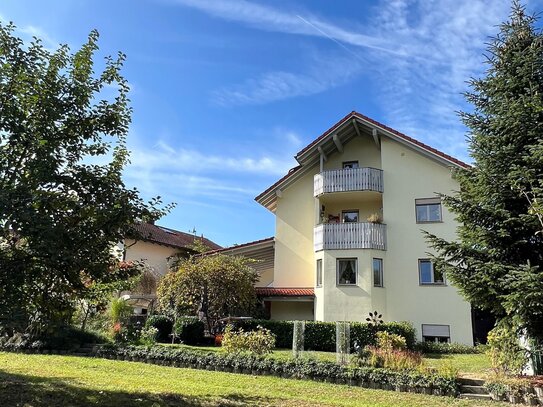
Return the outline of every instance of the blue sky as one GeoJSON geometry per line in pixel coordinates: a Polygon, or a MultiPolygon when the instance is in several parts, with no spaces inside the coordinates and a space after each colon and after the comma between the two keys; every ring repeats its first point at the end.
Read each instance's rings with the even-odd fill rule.
{"type": "MultiPolygon", "coordinates": [[[[487,38],[497,32],[496,26],[507,17],[508,1],[444,0],[308,1],[176,0],[3,0],[0,4],[0,19],[14,22],[22,39],[37,34],[50,49],[59,43],[68,43],[74,50],[84,42],[91,28],[100,31],[100,57],[122,50],[128,57],[123,73],[132,86],[131,97],[134,114],[128,142],[133,162],[125,171],[126,184],[137,187],[145,198],[160,195],[167,202],[177,202],[177,207],[158,223],[184,231],[192,229],[224,246],[271,236],[274,232],[274,216],[252,199],[295,165],[294,154],[353,109],[466,161],[465,131],[454,112],[467,108],[460,93],[466,90],[466,79],[484,72],[483,51],[487,38]]],[[[530,2],[529,10],[541,11],[541,2],[530,2]]]]}

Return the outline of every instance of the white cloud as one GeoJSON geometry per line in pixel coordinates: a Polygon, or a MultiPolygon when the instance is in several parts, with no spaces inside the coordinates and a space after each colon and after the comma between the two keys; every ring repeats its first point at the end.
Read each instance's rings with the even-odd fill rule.
{"type": "Polygon", "coordinates": [[[159,170],[166,167],[172,171],[200,173],[203,172],[218,172],[227,171],[233,173],[249,173],[265,175],[277,175],[284,174],[293,164],[288,157],[277,158],[263,154],[259,154],[255,153],[255,156],[244,156],[209,154],[203,153],[194,149],[178,148],[177,149],[162,141],[158,141],[151,152],[142,148],[133,149],[131,156],[132,166],[137,169],[146,170],[159,170]]]}
{"type": "MultiPolygon", "coordinates": [[[[196,9],[215,17],[244,24],[255,29],[326,38],[336,43],[351,58],[348,64],[338,63],[330,69],[314,69],[310,66],[296,72],[281,71],[267,72],[238,84],[219,89],[214,95],[215,101],[224,105],[261,104],[298,96],[313,95],[344,84],[362,72],[361,66],[368,67],[363,71],[379,90],[378,100],[388,124],[454,154],[466,157],[466,145],[462,142],[465,131],[455,112],[466,107],[462,94],[467,88],[466,81],[473,76],[479,76],[485,67],[482,54],[489,37],[498,31],[497,25],[508,17],[509,3],[483,0],[381,0],[364,19],[374,23],[361,27],[354,19],[351,23],[344,21],[339,25],[306,12],[286,11],[270,6],[243,0],[175,0],[179,4],[196,9]]],[[[317,61],[328,59],[316,56],[317,61]]]]}
{"type": "Polygon", "coordinates": [[[393,46],[384,39],[345,29],[315,16],[293,12],[285,12],[272,7],[243,0],[176,0],[176,2],[185,6],[197,9],[218,18],[245,23],[249,26],[264,30],[319,37],[328,38],[352,45],[370,48],[392,53],[397,52],[393,46]]]}
{"type": "Polygon", "coordinates": [[[386,35],[389,40],[396,43],[401,54],[413,56],[401,59],[379,58],[381,72],[378,78],[381,92],[380,97],[384,112],[390,125],[416,137],[421,138],[442,149],[466,159],[467,155],[464,140],[465,130],[455,112],[466,108],[462,94],[467,88],[466,81],[471,77],[481,75],[485,68],[483,53],[489,38],[498,31],[497,25],[507,17],[509,6],[506,2],[497,2],[466,0],[446,0],[424,1],[395,0],[380,2],[372,35],[386,35]]]}
{"type": "MultiPolygon", "coordinates": [[[[183,202],[188,199],[227,202],[242,204],[250,202],[250,198],[258,194],[263,179],[273,180],[285,174],[294,164],[294,160],[289,158],[291,154],[284,155],[284,150],[274,155],[254,152],[254,156],[244,155],[212,154],[193,149],[177,148],[161,140],[151,148],[147,148],[140,144],[131,147],[131,163],[123,172],[128,185],[137,185],[138,189],[147,197],[159,195],[177,202],[183,202]]],[[[285,130],[284,137],[296,141],[298,136],[295,132],[285,130]]],[[[297,148],[292,143],[287,148],[297,148]]],[[[133,134],[133,140],[138,140],[137,135],[133,134]]]]}
{"type": "Polygon", "coordinates": [[[266,73],[256,78],[249,79],[240,84],[225,87],[214,92],[213,97],[214,102],[222,106],[233,106],[249,104],[264,104],[294,97],[317,94],[345,84],[362,71],[363,67],[360,61],[342,56],[334,55],[333,56],[320,54],[312,59],[309,67],[305,73],[296,73],[280,71],[266,73]]]}

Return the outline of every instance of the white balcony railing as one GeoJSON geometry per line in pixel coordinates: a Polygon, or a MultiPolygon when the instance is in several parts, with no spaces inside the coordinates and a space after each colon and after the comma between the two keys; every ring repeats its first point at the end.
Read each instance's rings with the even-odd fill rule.
{"type": "Polygon", "coordinates": [[[346,169],[330,170],[324,171],[314,176],[314,196],[318,196],[326,193],[356,191],[370,191],[383,192],[383,172],[379,169],[364,167],[365,168],[346,169]]]}
{"type": "Polygon", "coordinates": [[[371,249],[386,250],[386,225],[373,223],[356,223],[330,223],[317,225],[314,229],[314,247],[315,251],[331,249],[371,249]]]}

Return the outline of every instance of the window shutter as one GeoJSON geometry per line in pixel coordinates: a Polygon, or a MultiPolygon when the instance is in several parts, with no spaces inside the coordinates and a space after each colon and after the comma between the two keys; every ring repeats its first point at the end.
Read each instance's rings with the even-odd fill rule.
{"type": "Polygon", "coordinates": [[[440,197],[436,197],[432,198],[427,198],[415,199],[416,205],[423,205],[436,204],[440,204],[441,202],[441,201],[440,197]]]}
{"type": "Polygon", "coordinates": [[[423,324],[422,327],[422,336],[445,337],[450,337],[450,326],[448,325],[439,325],[427,324],[423,324]]]}

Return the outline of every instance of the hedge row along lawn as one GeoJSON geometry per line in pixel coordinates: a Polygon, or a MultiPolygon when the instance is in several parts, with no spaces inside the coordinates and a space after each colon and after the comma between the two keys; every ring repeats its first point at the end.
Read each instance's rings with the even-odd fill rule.
{"type": "MultiPolygon", "coordinates": [[[[426,364],[430,367],[436,368],[445,363],[449,363],[461,373],[464,374],[483,376],[491,370],[491,364],[487,354],[426,354],[423,356],[426,364]]],[[[304,357],[320,361],[336,362],[336,354],[331,352],[305,351],[304,357]]],[[[195,346],[181,345],[177,344],[173,345],[160,344],[160,346],[169,346],[183,349],[186,348],[193,350],[200,350],[203,352],[216,351],[221,351],[221,347],[205,346],[195,346]]],[[[277,359],[288,360],[293,358],[291,349],[276,349],[268,356],[277,359]]]]}
{"type": "Polygon", "coordinates": [[[489,403],[390,391],[372,390],[346,386],[301,380],[282,379],[268,376],[255,376],[159,366],[140,363],[68,356],[15,354],[0,352],[0,406],[46,407],[55,406],[134,406],[142,407],[175,406],[236,406],[259,405],[304,406],[453,406],[507,406],[500,403],[489,403]]]}

